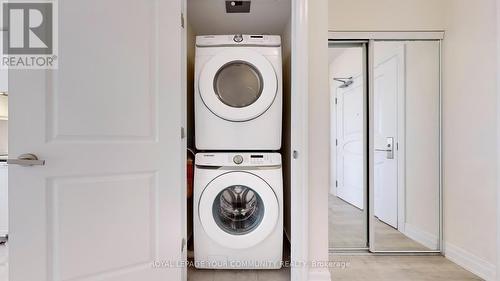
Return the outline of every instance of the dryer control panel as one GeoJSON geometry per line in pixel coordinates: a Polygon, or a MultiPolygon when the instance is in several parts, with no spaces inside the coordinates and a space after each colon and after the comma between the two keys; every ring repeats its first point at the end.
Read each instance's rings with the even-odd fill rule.
{"type": "Polygon", "coordinates": [[[195,164],[199,166],[218,167],[258,167],[277,166],[281,166],[281,155],[278,153],[239,153],[236,152],[232,153],[200,153],[196,154],[195,164]]]}
{"type": "Polygon", "coordinates": [[[196,46],[201,47],[231,46],[252,46],[273,47],[277,47],[281,46],[281,37],[277,35],[256,35],[236,34],[234,35],[205,35],[196,37],[196,46]]]}

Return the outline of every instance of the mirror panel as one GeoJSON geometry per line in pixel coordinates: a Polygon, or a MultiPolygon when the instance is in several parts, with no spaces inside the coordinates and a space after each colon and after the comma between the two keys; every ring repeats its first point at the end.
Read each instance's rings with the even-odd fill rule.
{"type": "Polygon", "coordinates": [[[373,208],[372,224],[373,238],[371,249],[375,251],[438,251],[440,246],[440,45],[439,41],[397,41],[383,42],[379,41],[374,43],[373,98],[374,165],[373,208]]]}
{"type": "Polygon", "coordinates": [[[366,193],[367,189],[366,180],[366,116],[365,112],[367,96],[366,87],[366,48],[364,44],[336,44],[329,47],[330,108],[331,144],[330,148],[331,174],[331,181],[329,193],[329,245],[331,249],[360,249],[367,248],[367,222],[366,193]]]}

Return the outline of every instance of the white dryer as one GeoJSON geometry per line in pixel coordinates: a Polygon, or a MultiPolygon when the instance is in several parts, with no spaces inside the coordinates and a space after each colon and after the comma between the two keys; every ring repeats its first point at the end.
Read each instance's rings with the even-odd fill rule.
{"type": "Polygon", "coordinates": [[[279,150],[281,146],[282,116],[282,70],[281,41],[280,36],[254,35],[220,35],[216,36],[197,36],[196,41],[195,80],[195,136],[197,150],[256,150],[279,150]]]}
{"type": "Polygon", "coordinates": [[[200,268],[239,269],[277,269],[281,267],[283,238],[283,190],[281,160],[280,154],[274,153],[198,153],[195,160],[194,195],[194,247],[195,267],[200,268]]]}

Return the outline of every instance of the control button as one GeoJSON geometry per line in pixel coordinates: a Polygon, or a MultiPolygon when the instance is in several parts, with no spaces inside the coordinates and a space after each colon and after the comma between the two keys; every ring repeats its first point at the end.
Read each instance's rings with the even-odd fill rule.
{"type": "Polygon", "coordinates": [[[240,34],[238,34],[234,36],[233,41],[237,43],[239,43],[243,41],[243,36],[240,34]]]}
{"type": "Polygon", "coordinates": [[[243,156],[239,155],[237,155],[233,157],[233,162],[238,165],[243,163],[244,159],[243,160],[243,156]]]}

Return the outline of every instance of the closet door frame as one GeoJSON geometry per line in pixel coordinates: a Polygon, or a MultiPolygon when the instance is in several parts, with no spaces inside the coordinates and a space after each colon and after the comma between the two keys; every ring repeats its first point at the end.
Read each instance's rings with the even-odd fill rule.
{"type": "Polygon", "coordinates": [[[308,9],[309,1],[315,0],[292,0],[291,36],[292,47],[291,58],[292,63],[291,70],[291,140],[291,148],[289,157],[291,160],[291,226],[291,260],[294,264],[291,268],[291,281],[305,281],[309,279],[309,267],[303,263],[309,261],[309,219],[308,168],[308,118],[309,82],[307,77],[309,77],[309,43],[308,36],[309,20],[308,9]]]}
{"type": "Polygon", "coordinates": [[[392,255],[396,254],[401,255],[444,255],[444,239],[443,184],[443,138],[442,131],[443,109],[442,94],[443,90],[442,83],[442,42],[444,38],[444,31],[436,31],[422,32],[418,31],[412,32],[380,32],[335,31],[330,30],[328,38],[330,43],[335,42],[358,41],[368,41],[368,140],[368,164],[368,212],[369,210],[368,225],[369,232],[368,240],[369,252],[384,255],[392,255]],[[440,150],[439,160],[439,249],[435,251],[377,251],[373,242],[375,239],[374,224],[375,220],[374,211],[374,175],[372,171],[374,171],[374,112],[373,107],[374,95],[374,46],[376,41],[439,41],[440,61],[440,67],[439,118],[439,152],[440,150]]]}

